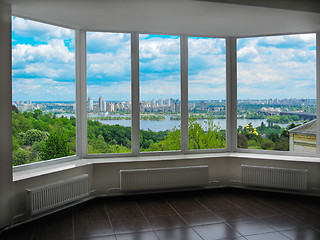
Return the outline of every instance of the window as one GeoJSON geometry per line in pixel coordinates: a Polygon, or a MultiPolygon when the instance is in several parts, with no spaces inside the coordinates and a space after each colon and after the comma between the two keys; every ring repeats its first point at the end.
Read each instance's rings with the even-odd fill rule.
{"type": "Polygon", "coordinates": [[[87,109],[88,127],[87,131],[88,139],[88,154],[114,153],[124,153],[131,152],[131,57],[131,49],[130,34],[116,33],[88,32],[87,36],[87,109]]]}
{"type": "Polygon", "coordinates": [[[188,39],[188,86],[188,91],[189,135],[189,149],[213,149],[226,148],[226,81],[226,64],[225,39],[190,37],[188,39]]]}
{"type": "Polygon", "coordinates": [[[237,113],[238,117],[238,147],[242,148],[302,152],[316,152],[316,34],[301,34],[294,35],[248,38],[238,39],[238,109],[237,113]]]}
{"type": "Polygon", "coordinates": [[[75,76],[74,31],[67,29],[24,19],[13,16],[12,21],[12,102],[12,132],[13,146],[12,157],[14,166],[35,162],[75,155],[76,149],[76,122],[75,113],[76,109],[75,100],[75,76]]]}
{"type": "Polygon", "coordinates": [[[180,38],[177,36],[155,35],[139,35],[140,75],[140,147],[141,151],[172,151],[181,149],[181,115],[180,82],[180,38]]]}

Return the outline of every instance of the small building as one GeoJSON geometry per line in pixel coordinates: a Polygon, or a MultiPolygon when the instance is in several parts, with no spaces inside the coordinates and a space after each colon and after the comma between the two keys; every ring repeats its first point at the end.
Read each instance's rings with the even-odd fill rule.
{"type": "Polygon", "coordinates": [[[296,127],[288,131],[289,133],[289,149],[290,151],[301,152],[307,152],[316,153],[316,119],[296,127]]]}

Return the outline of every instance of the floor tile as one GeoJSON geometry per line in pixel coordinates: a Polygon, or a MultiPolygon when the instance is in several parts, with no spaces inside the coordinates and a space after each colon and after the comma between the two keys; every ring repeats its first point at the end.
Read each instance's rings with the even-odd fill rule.
{"type": "Polygon", "coordinates": [[[249,235],[265,233],[276,231],[267,225],[257,220],[253,219],[252,220],[240,221],[228,223],[233,229],[237,231],[244,236],[249,235]]]}
{"type": "Polygon", "coordinates": [[[293,230],[281,231],[281,233],[288,237],[292,240],[319,240],[320,238],[320,232],[312,229],[307,228],[309,229],[297,229],[293,230]]]}
{"type": "Polygon", "coordinates": [[[196,198],[199,202],[209,209],[214,211],[215,210],[228,209],[237,208],[237,206],[227,199],[217,194],[207,194],[196,198]]]}
{"type": "Polygon", "coordinates": [[[187,225],[183,219],[177,215],[171,215],[167,216],[153,217],[148,217],[147,219],[151,226],[153,230],[166,229],[175,228],[186,227],[187,225]]]}
{"type": "Polygon", "coordinates": [[[268,206],[264,204],[254,204],[250,206],[247,206],[241,207],[251,215],[255,217],[262,217],[273,216],[283,214],[282,212],[272,207],[268,206]]]}
{"type": "Polygon", "coordinates": [[[21,226],[16,227],[6,231],[4,233],[0,234],[0,239],[3,240],[13,240],[17,239],[22,240],[31,240],[34,233],[35,228],[33,223],[29,223],[21,226]]]}
{"type": "Polygon", "coordinates": [[[242,236],[227,225],[228,224],[222,223],[217,223],[219,224],[214,224],[199,226],[193,227],[194,230],[205,240],[225,239],[231,239],[242,236]]]}
{"type": "Polygon", "coordinates": [[[36,223],[35,227],[34,236],[31,240],[44,240],[42,239],[51,240],[68,240],[73,238],[73,228],[72,213],[68,211],[66,212],[61,212],[57,214],[52,215],[45,218],[36,223]]]}
{"type": "Polygon", "coordinates": [[[213,213],[208,211],[208,212],[189,213],[181,214],[181,216],[187,223],[190,226],[204,225],[206,224],[219,223],[224,221],[213,213]]]}
{"type": "Polygon", "coordinates": [[[106,236],[98,236],[90,237],[78,238],[73,239],[75,240],[117,240],[115,236],[113,235],[108,235],[106,236]]]}
{"type": "Polygon", "coordinates": [[[191,228],[177,228],[175,229],[168,229],[156,231],[156,233],[158,236],[160,240],[202,240],[202,238],[191,228]]]}
{"type": "Polygon", "coordinates": [[[246,236],[247,240],[288,240],[290,239],[285,236],[277,232],[273,232],[271,233],[260,234],[256,235],[246,236]]]}
{"type": "Polygon", "coordinates": [[[106,206],[108,214],[110,218],[110,220],[129,219],[135,218],[139,218],[143,217],[142,213],[134,201],[114,201],[110,202],[106,202],[106,206]]]}
{"type": "Polygon", "coordinates": [[[173,215],[177,213],[170,207],[170,205],[165,202],[167,201],[161,200],[147,200],[145,201],[141,201],[137,202],[137,204],[145,217],[156,216],[158,216],[173,215]]]}
{"type": "Polygon", "coordinates": [[[279,231],[280,230],[286,230],[290,229],[301,228],[304,226],[303,224],[288,216],[284,215],[279,215],[281,216],[276,216],[261,218],[259,220],[267,224],[273,228],[279,231]]]}
{"type": "Polygon", "coordinates": [[[135,232],[150,231],[152,230],[150,225],[146,219],[144,218],[138,218],[136,219],[130,219],[116,220],[111,222],[114,230],[115,234],[128,233],[135,232]]]}
{"type": "Polygon", "coordinates": [[[199,212],[208,211],[208,209],[194,199],[190,198],[175,198],[177,199],[172,199],[168,200],[168,202],[172,208],[176,211],[181,214],[182,213],[199,212]]]}
{"type": "Polygon", "coordinates": [[[74,230],[75,233],[74,234],[75,238],[84,237],[90,237],[107,235],[111,235],[114,233],[112,227],[110,223],[110,221],[86,221],[88,222],[83,221],[81,222],[75,223],[74,230]]]}
{"type": "Polygon", "coordinates": [[[73,211],[74,217],[74,221],[103,221],[108,220],[105,207],[103,203],[101,202],[95,202],[91,203],[90,202],[83,204],[83,206],[76,207],[73,211]]]}
{"type": "Polygon", "coordinates": [[[160,240],[154,232],[136,232],[138,233],[122,234],[116,234],[117,240],[160,240]]]}
{"type": "Polygon", "coordinates": [[[239,208],[235,208],[237,209],[227,209],[215,211],[214,212],[217,216],[225,221],[230,222],[234,221],[238,221],[251,219],[254,218],[245,211],[239,208]]]}

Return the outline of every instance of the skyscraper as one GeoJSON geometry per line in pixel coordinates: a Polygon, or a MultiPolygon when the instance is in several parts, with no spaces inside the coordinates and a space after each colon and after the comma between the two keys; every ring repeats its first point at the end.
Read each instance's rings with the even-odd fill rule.
{"type": "Polygon", "coordinates": [[[99,111],[102,112],[106,112],[106,103],[102,97],[99,97],[99,111]]]}
{"type": "Polygon", "coordinates": [[[88,111],[93,111],[93,100],[90,96],[88,99],[88,111]]]}

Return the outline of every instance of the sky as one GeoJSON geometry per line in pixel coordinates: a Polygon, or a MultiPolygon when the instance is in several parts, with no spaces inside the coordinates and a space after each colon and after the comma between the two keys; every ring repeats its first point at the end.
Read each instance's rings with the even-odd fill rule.
{"type": "MultiPolygon", "coordinates": [[[[315,98],[316,71],[315,34],[301,34],[301,35],[279,36],[238,39],[237,44],[238,66],[238,99],[297,98],[315,98]]],[[[13,101],[19,100],[44,101],[75,101],[75,61],[74,40],[75,32],[72,30],[19,18],[13,16],[12,23],[12,47],[13,101]]],[[[131,97],[131,51],[130,34],[118,33],[87,32],[87,94],[96,102],[101,95],[106,101],[128,101],[131,97]]],[[[163,99],[171,98],[180,99],[180,40],[178,36],[152,35],[140,34],[139,39],[139,50],[140,96],[140,100],[163,99]]],[[[189,76],[189,100],[225,100],[226,92],[225,39],[188,37],[189,76]]]]}

